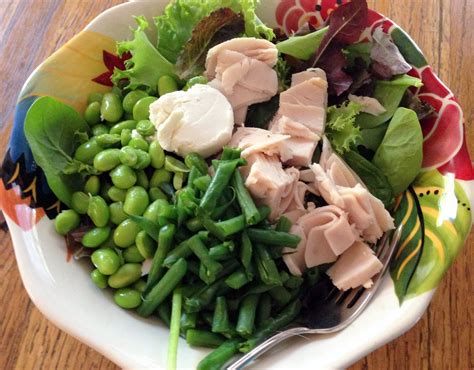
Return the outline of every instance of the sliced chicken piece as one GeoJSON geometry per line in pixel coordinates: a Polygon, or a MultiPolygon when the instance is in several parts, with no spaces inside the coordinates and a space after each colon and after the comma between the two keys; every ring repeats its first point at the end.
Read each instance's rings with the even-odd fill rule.
{"type": "MultiPolygon", "coordinates": [[[[270,96],[266,93],[262,91],[256,91],[250,90],[238,84],[233,86],[233,94],[226,94],[225,89],[221,80],[215,79],[207,83],[211,86],[215,88],[224,94],[234,110],[234,115],[235,117],[235,112],[241,109],[245,109],[245,115],[249,105],[255,104],[269,100],[274,94],[270,96]]],[[[236,121],[236,123],[242,123],[237,121],[236,121]]]]}
{"type": "Polygon", "coordinates": [[[287,103],[280,101],[280,107],[278,113],[279,117],[285,116],[291,119],[304,125],[314,133],[320,137],[323,132],[326,119],[326,109],[321,107],[309,105],[306,106],[298,104],[292,103],[287,103]]]}
{"type": "Polygon", "coordinates": [[[319,227],[314,227],[309,233],[307,240],[304,257],[306,266],[309,268],[317,266],[328,263],[331,263],[337,260],[337,256],[331,248],[331,247],[327,240],[324,236],[324,230],[319,227]]]}
{"type": "Polygon", "coordinates": [[[300,181],[298,181],[295,186],[292,193],[289,196],[291,199],[289,204],[286,209],[287,213],[288,211],[297,210],[305,210],[305,207],[304,202],[305,196],[309,189],[308,190],[308,185],[300,181]]]}
{"type": "Polygon", "coordinates": [[[342,255],[336,262],[336,263],[327,270],[327,274],[331,279],[334,285],[339,289],[344,291],[349,289],[358,287],[362,285],[371,285],[371,278],[382,270],[383,265],[373,253],[373,251],[364,243],[359,241],[356,242],[346,251],[342,255]]]}
{"type": "Polygon", "coordinates": [[[288,248],[287,247],[283,248],[283,260],[287,266],[291,274],[295,276],[301,276],[306,269],[305,256],[306,236],[301,227],[297,225],[293,225],[291,229],[290,228],[290,233],[298,235],[301,239],[296,249],[288,248]]]}
{"type": "Polygon", "coordinates": [[[231,147],[237,147],[242,149],[242,157],[246,158],[256,153],[263,153],[270,156],[275,155],[280,155],[282,143],[289,139],[290,135],[284,135],[273,133],[267,130],[249,127],[239,127],[227,145],[231,147]]]}
{"type": "Polygon", "coordinates": [[[293,74],[292,77],[291,82],[291,86],[294,86],[312,78],[317,77],[322,78],[320,79],[326,80],[326,74],[323,69],[317,68],[310,68],[305,71],[293,74]]]}
{"type": "Polygon", "coordinates": [[[275,133],[286,134],[296,138],[303,138],[311,140],[317,143],[320,139],[320,137],[307,127],[303,124],[287,116],[282,115],[278,120],[271,123],[271,126],[269,126],[270,131],[275,133]]]}
{"type": "Polygon", "coordinates": [[[319,77],[315,77],[291,87],[280,94],[280,104],[285,103],[294,104],[302,106],[314,106],[324,108],[327,106],[327,89],[328,85],[327,81],[319,77]]]}
{"type": "Polygon", "coordinates": [[[376,99],[372,97],[364,96],[358,96],[351,94],[348,95],[349,100],[360,105],[361,107],[361,112],[363,112],[376,116],[380,115],[386,112],[386,110],[382,104],[376,99]]]}
{"type": "Polygon", "coordinates": [[[311,183],[315,181],[315,175],[312,169],[308,168],[310,169],[306,169],[300,170],[300,180],[307,183],[311,183]]]}
{"type": "Polygon", "coordinates": [[[300,218],[307,213],[306,210],[300,209],[296,209],[289,211],[288,210],[281,216],[287,218],[291,221],[293,225],[296,224],[299,219],[300,218]]]}
{"type": "Polygon", "coordinates": [[[291,137],[283,142],[281,146],[280,157],[282,161],[287,165],[294,166],[309,166],[311,162],[313,154],[317,144],[314,140],[295,137],[291,137]]]}
{"type": "Polygon", "coordinates": [[[345,204],[343,199],[339,193],[337,188],[331,178],[330,178],[319,164],[314,164],[310,166],[315,176],[315,187],[318,192],[324,199],[328,204],[337,206],[344,209],[345,204]]]}

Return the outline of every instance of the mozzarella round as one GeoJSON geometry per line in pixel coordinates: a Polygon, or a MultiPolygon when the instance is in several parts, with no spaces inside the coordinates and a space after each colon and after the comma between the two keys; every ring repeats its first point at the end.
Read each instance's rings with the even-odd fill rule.
{"type": "Polygon", "coordinates": [[[204,157],[208,157],[219,152],[231,139],[234,125],[234,119],[232,107],[224,95],[216,89],[208,85],[198,84],[185,91],[178,91],[166,94],[150,105],[150,119],[157,129],[156,138],[162,147],[166,150],[183,156],[194,151],[204,157]]]}

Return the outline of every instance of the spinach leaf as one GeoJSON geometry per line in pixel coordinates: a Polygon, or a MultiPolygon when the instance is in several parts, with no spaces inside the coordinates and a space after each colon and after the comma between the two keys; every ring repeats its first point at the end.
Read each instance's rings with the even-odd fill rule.
{"type": "Polygon", "coordinates": [[[386,176],[382,172],[382,171],[369,161],[355,151],[351,150],[344,154],[343,158],[352,169],[354,170],[364,183],[372,194],[383,202],[385,207],[388,208],[391,204],[393,200],[393,192],[390,184],[386,176]]]}
{"type": "Polygon", "coordinates": [[[24,128],[25,136],[31,149],[35,161],[44,171],[48,184],[58,199],[69,206],[72,193],[83,186],[82,176],[77,173],[80,167],[87,169],[79,165],[77,161],[72,158],[78,143],[77,137],[88,131],[89,127],[82,117],[71,107],[50,97],[41,97],[35,101],[28,111],[25,120],[24,128]],[[71,168],[77,168],[77,171],[71,171],[71,168]]]}
{"type": "Polygon", "coordinates": [[[393,189],[394,194],[397,195],[408,188],[420,171],[423,157],[423,138],[420,124],[415,112],[409,109],[403,108],[398,108],[392,118],[382,142],[378,148],[372,161],[372,163],[380,169],[384,173],[393,189]]]}
{"type": "Polygon", "coordinates": [[[406,91],[410,86],[421,87],[423,83],[419,79],[408,75],[404,75],[389,81],[377,81],[373,97],[379,101],[383,105],[386,110],[386,112],[378,116],[371,115],[367,113],[361,113],[356,120],[357,125],[361,128],[374,128],[388,121],[392,117],[399,106],[406,91]]]}
{"type": "Polygon", "coordinates": [[[357,146],[361,145],[368,149],[372,150],[374,153],[378,149],[383,139],[388,127],[388,122],[373,128],[360,130],[360,136],[356,142],[357,146]]]}
{"type": "Polygon", "coordinates": [[[321,29],[302,36],[292,36],[285,40],[276,44],[278,51],[283,54],[290,55],[296,58],[303,60],[308,60],[316,51],[319,47],[323,38],[326,34],[329,28],[330,27],[325,27],[321,29]]]}
{"type": "Polygon", "coordinates": [[[275,115],[279,108],[279,95],[276,95],[268,101],[261,103],[254,104],[249,107],[246,118],[245,127],[255,127],[264,129],[268,129],[268,125],[275,115]]]}

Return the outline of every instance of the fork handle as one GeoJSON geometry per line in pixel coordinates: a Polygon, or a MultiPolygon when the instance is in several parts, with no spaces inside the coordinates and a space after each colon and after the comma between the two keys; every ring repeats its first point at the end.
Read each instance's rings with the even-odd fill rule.
{"type": "Polygon", "coordinates": [[[294,336],[299,335],[306,333],[309,329],[302,327],[297,327],[295,328],[289,329],[276,334],[260,344],[252,350],[247,353],[227,367],[227,370],[238,370],[243,368],[256,359],[261,355],[279,343],[289,338],[294,336]]]}

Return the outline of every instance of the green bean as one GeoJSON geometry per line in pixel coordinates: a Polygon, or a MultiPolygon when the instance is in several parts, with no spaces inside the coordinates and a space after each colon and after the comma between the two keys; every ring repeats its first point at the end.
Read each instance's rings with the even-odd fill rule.
{"type": "Polygon", "coordinates": [[[218,166],[216,172],[215,176],[213,177],[209,186],[202,198],[200,204],[200,208],[206,212],[211,213],[216,206],[219,197],[228,185],[234,172],[236,168],[239,163],[239,160],[231,160],[229,161],[221,161],[218,166]]]}
{"type": "Polygon", "coordinates": [[[137,122],[141,120],[148,120],[149,118],[149,107],[153,102],[157,100],[157,99],[158,98],[149,96],[150,97],[144,97],[137,101],[134,106],[133,109],[133,117],[137,122]]]}
{"type": "Polygon", "coordinates": [[[129,215],[134,215],[139,216],[143,214],[148,206],[149,202],[148,194],[144,188],[138,186],[134,186],[127,190],[127,191],[123,207],[123,211],[129,215]]]}
{"type": "Polygon", "coordinates": [[[226,241],[218,245],[214,246],[209,249],[209,255],[212,259],[217,261],[226,260],[234,256],[232,252],[234,251],[235,245],[233,241],[226,241]]]}
{"type": "Polygon", "coordinates": [[[129,247],[134,244],[137,235],[141,228],[131,219],[127,219],[120,223],[117,227],[114,232],[114,241],[118,247],[123,248],[129,247]]]}
{"type": "Polygon", "coordinates": [[[90,248],[94,248],[98,247],[106,241],[109,237],[111,231],[110,227],[97,227],[90,230],[84,234],[81,241],[83,246],[90,248]]]}
{"type": "Polygon", "coordinates": [[[234,171],[232,179],[232,185],[235,190],[237,197],[238,202],[245,218],[247,224],[252,225],[256,223],[259,219],[259,212],[252,198],[243,181],[243,180],[239,170],[234,171]]]}
{"type": "Polygon", "coordinates": [[[168,182],[163,182],[158,185],[161,190],[166,194],[168,198],[174,201],[175,197],[175,191],[172,185],[168,182]]]}
{"type": "Polygon", "coordinates": [[[249,237],[253,242],[267,244],[265,245],[280,246],[291,247],[296,248],[301,239],[299,236],[285,232],[279,232],[281,231],[259,229],[253,228],[249,228],[247,231],[249,237]]]}
{"type": "Polygon", "coordinates": [[[99,193],[100,189],[100,181],[98,176],[93,175],[88,178],[84,186],[84,192],[87,194],[92,195],[96,195],[99,193]]]}
{"type": "Polygon", "coordinates": [[[225,340],[225,338],[218,334],[202,330],[194,329],[188,329],[186,332],[186,339],[187,343],[191,346],[213,348],[215,348],[221,345],[225,340]]]}
{"type": "MultiPolygon", "coordinates": [[[[197,324],[197,313],[192,313],[182,312],[180,323],[181,331],[185,333],[188,329],[192,329],[196,328],[197,324]]],[[[183,292],[183,296],[185,296],[184,294],[183,292]]],[[[181,290],[182,292],[182,287],[181,290]]]]}
{"type": "Polygon", "coordinates": [[[177,190],[178,190],[182,189],[186,174],[182,172],[178,172],[174,174],[173,179],[173,187],[177,190]]]}
{"type": "Polygon", "coordinates": [[[244,270],[240,269],[239,269],[227,277],[225,281],[226,285],[235,290],[239,289],[245,285],[250,282],[248,275],[244,270]]]}
{"type": "Polygon", "coordinates": [[[94,224],[94,225],[98,227],[102,227],[106,226],[109,221],[110,217],[110,213],[107,204],[103,198],[99,196],[90,196],[87,212],[88,215],[94,224]]]}
{"type": "Polygon", "coordinates": [[[170,327],[171,319],[171,308],[170,304],[164,303],[162,304],[160,304],[156,310],[159,317],[163,322],[166,326],[170,327]]]}
{"type": "Polygon", "coordinates": [[[167,197],[161,189],[157,187],[150,187],[148,191],[148,194],[151,201],[160,200],[167,200],[167,197]]]}
{"type": "Polygon", "coordinates": [[[245,270],[248,277],[251,273],[250,271],[253,252],[253,247],[250,239],[246,231],[244,231],[241,236],[241,240],[240,259],[245,270]]]}
{"type": "Polygon", "coordinates": [[[281,216],[279,219],[275,228],[276,231],[285,232],[289,232],[292,226],[292,222],[286,217],[285,216],[281,216]]]}
{"type": "Polygon", "coordinates": [[[168,93],[170,93],[178,90],[178,85],[176,81],[173,77],[167,75],[163,75],[158,79],[157,88],[160,97],[168,93]]]}
{"type": "Polygon", "coordinates": [[[172,308],[171,313],[170,328],[168,349],[167,366],[167,370],[176,370],[177,357],[178,343],[180,331],[180,326],[182,306],[182,296],[178,289],[176,289],[173,294],[172,299],[172,308]]]}
{"type": "Polygon", "coordinates": [[[114,202],[122,202],[124,201],[126,196],[127,190],[121,189],[114,186],[113,186],[108,189],[107,193],[110,199],[114,202]]]}
{"type": "Polygon", "coordinates": [[[255,325],[255,321],[258,304],[259,299],[259,295],[252,294],[247,296],[242,300],[240,308],[236,327],[236,331],[243,337],[249,337],[253,333],[255,325]]]}
{"type": "Polygon", "coordinates": [[[145,151],[138,149],[136,149],[137,157],[137,162],[133,167],[134,169],[141,170],[148,167],[150,165],[151,161],[151,159],[148,153],[145,151]]]}
{"type": "Polygon", "coordinates": [[[186,91],[196,84],[206,84],[208,83],[208,79],[206,77],[202,76],[195,76],[188,80],[186,84],[183,89],[185,91],[186,91]]]}
{"type": "Polygon", "coordinates": [[[154,255],[157,248],[156,242],[151,238],[145,230],[141,230],[137,235],[135,241],[136,246],[138,250],[143,257],[147,259],[153,258],[154,255]]]}
{"type": "Polygon", "coordinates": [[[199,177],[193,181],[193,185],[198,189],[201,191],[205,192],[208,188],[210,184],[212,179],[211,178],[209,175],[206,175],[199,177]]]}
{"type": "Polygon", "coordinates": [[[86,214],[87,212],[88,205],[89,201],[89,195],[83,192],[75,192],[72,194],[71,201],[71,208],[79,214],[86,214]]]}
{"type": "Polygon", "coordinates": [[[197,366],[197,370],[220,370],[238,351],[240,343],[238,339],[232,339],[228,340],[222,344],[216,349],[210,353],[203,359],[199,363],[197,366]]]}
{"type": "Polygon", "coordinates": [[[140,263],[144,261],[145,259],[141,254],[136,245],[133,245],[129,247],[124,249],[122,253],[125,262],[130,263],[140,263]]]}
{"type": "Polygon", "coordinates": [[[134,120],[127,120],[120,122],[111,127],[109,131],[110,134],[121,134],[122,132],[122,130],[127,129],[132,130],[136,128],[136,126],[137,122],[134,120]]]}
{"type": "Polygon", "coordinates": [[[121,264],[121,261],[119,256],[113,249],[109,248],[99,248],[93,252],[91,256],[91,260],[95,267],[104,275],[111,275],[115,273],[119,268],[121,264]]]}
{"type": "Polygon", "coordinates": [[[110,220],[113,224],[118,225],[128,218],[128,216],[123,210],[123,203],[121,202],[114,202],[109,205],[110,219],[110,220]]]}
{"type": "Polygon", "coordinates": [[[106,275],[102,274],[98,269],[94,269],[91,273],[90,275],[91,279],[95,285],[101,289],[105,289],[108,285],[107,283],[107,279],[106,275]]]}
{"type": "Polygon", "coordinates": [[[186,221],[186,227],[192,232],[196,232],[203,229],[203,226],[199,219],[198,220],[197,216],[186,221]]]}
{"type": "Polygon", "coordinates": [[[95,137],[98,144],[105,148],[111,148],[109,147],[119,146],[121,143],[121,136],[118,134],[112,134],[106,133],[95,137]]]}
{"type": "Polygon", "coordinates": [[[290,289],[294,289],[298,288],[302,285],[304,281],[303,277],[299,276],[295,276],[291,275],[284,283],[284,286],[290,289]]]}
{"type": "Polygon", "coordinates": [[[216,304],[213,317],[212,326],[212,332],[217,333],[229,334],[233,331],[229,319],[227,305],[226,298],[222,296],[216,297],[216,304]]]}
{"type": "Polygon", "coordinates": [[[149,271],[147,281],[147,285],[146,292],[150,289],[158,282],[162,275],[163,271],[163,263],[170,250],[173,243],[173,240],[176,229],[172,223],[161,228],[158,237],[158,246],[153,257],[152,264],[149,271]]]}
{"type": "Polygon", "coordinates": [[[108,283],[110,287],[115,288],[123,288],[128,286],[140,279],[141,275],[141,264],[137,263],[126,263],[120,267],[115,273],[109,276],[108,283]]]}
{"type": "Polygon", "coordinates": [[[150,136],[155,134],[156,130],[156,129],[152,122],[148,120],[142,120],[137,123],[136,129],[138,133],[144,137],[150,136]]]}
{"type": "Polygon", "coordinates": [[[181,161],[171,156],[167,155],[165,157],[164,168],[168,171],[175,173],[182,172],[189,172],[189,168],[181,161]]]}
{"type": "Polygon", "coordinates": [[[126,146],[120,149],[119,157],[120,161],[123,165],[125,165],[131,167],[136,165],[138,161],[138,156],[137,152],[134,148],[127,146],[126,146]]]}
{"type": "Polygon", "coordinates": [[[271,296],[267,293],[263,293],[260,297],[259,303],[258,305],[256,322],[258,327],[260,328],[263,324],[265,322],[271,317],[271,309],[272,311],[271,302],[271,296]]]}
{"type": "Polygon", "coordinates": [[[101,118],[101,114],[100,110],[101,104],[98,102],[93,102],[89,104],[85,110],[84,115],[84,117],[86,121],[89,125],[94,125],[99,123],[101,118]]]}
{"type": "Polygon", "coordinates": [[[147,152],[149,148],[149,146],[148,142],[144,139],[140,137],[133,137],[133,135],[132,134],[132,139],[129,141],[128,146],[132,147],[132,148],[141,150],[147,152]]]}
{"type": "Polygon", "coordinates": [[[224,147],[222,153],[220,160],[232,160],[239,159],[241,156],[241,151],[243,151],[239,148],[236,148],[224,147]]]}
{"type": "Polygon", "coordinates": [[[109,128],[104,124],[99,124],[101,123],[94,125],[92,128],[92,135],[97,137],[98,136],[104,134],[108,134],[109,132],[109,128]]]}
{"type": "Polygon", "coordinates": [[[55,222],[55,226],[56,232],[62,235],[65,235],[78,227],[80,222],[80,218],[78,214],[73,210],[65,210],[56,216],[55,222]]]}
{"type": "Polygon", "coordinates": [[[86,164],[92,165],[94,158],[97,154],[104,149],[98,144],[94,138],[93,138],[88,141],[80,145],[76,150],[74,154],[75,159],[86,164]]]}
{"type": "Polygon", "coordinates": [[[269,291],[269,293],[278,306],[284,306],[289,303],[292,298],[292,294],[284,287],[282,286],[278,286],[273,288],[269,291]]]}
{"type": "Polygon", "coordinates": [[[94,93],[90,93],[87,100],[87,104],[92,104],[90,103],[96,102],[101,103],[104,94],[99,92],[92,92],[94,93]]]}
{"type": "Polygon", "coordinates": [[[185,156],[184,161],[185,165],[190,169],[194,167],[196,167],[199,171],[201,175],[207,175],[208,171],[208,167],[206,161],[197,153],[190,153],[185,156]]]}
{"type": "Polygon", "coordinates": [[[122,106],[124,111],[128,113],[132,113],[134,105],[142,98],[147,97],[148,95],[145,91],[141,90],[134,90],[125,95],[125,96],[122,102],[122,106]]]}
{"type": "Polygon", "coordinates": [[[93,161],[93,165],[97,170],[102,172],[109,171],[113,169],[120,164],[119,154],[121,150],[117,149],[107,149],[100,152],[95,156],[93,161]]]}
{"type": "Polygon", "coordinates": [[[137,313],[142,316],[147,317],[153,313],[156,309],[169,295],[181,281],[185,275],[187,270],[187,262],[183,259],[179,259],[164,275],[158,283],[146,294],[142,303],[137,309],[137,313]]]}
{"type": "Polygon", "coordinates": [[[120,134],[120,143],[122,147],[123,147],[127,146],[132,138],[132,131],[129,129],[123,129],[120,134]]]}
{"type": "Polygon", "coordinates": [[[113,184],[117,187],[123,189],[128,189],[132,187],[136,183],[137,179],[136,173],[129,167],[124,165],[119,165],[110,172],[110,176],[113,184]]]}
{"type": "Polygon", "coordinates": [[[281,286],[282,284],[278,270],[274,261],[271,257],[267,249],[264,245],[257,244],[254,249],[254,254],[258,272],[261,280],[268,285],[274,285],[281,286]]]}
{"type": "Polygon", "coordinates": [[[165,159],[165,155],[164,151],[160,145],[158,141],[154,140],[156,141],[151,142],[149,146],[148,152],[150,156],[151,160],[151,166],[156,169],[161,169],[164,165],[165,159]]]}
{"type": "Polygon", "coordinates": [[[263,340],[275,332],[281,329],[291,323],[298,315],[301,309],[301,302],[297,299],[286,306],[277,316],[266,321],[259,331],[258,331],[250,338],[246,341],[240,344],[239,347],[240,351],[246,353],[254,348],[263,340]]]}
{"type": "Polygon", "coordinates": [[[146,283],[143,279],[140,279],[132,285],[132,288],[142,293],[145,291],[146,283]]]}
{"type": "Polygon", "coordinates": [[[199,312],[204,307],[211,303],[221,285],[222,285],[222,281],[217,281],[209,285],[207,285],[192,296],[192,297],[185,300],[185,307],[187,312],[199,312]]]}
{"type": "Polygon", "coordinates": [[[131,309],[135,308],[139,306],[141,302],[141,296],[140,292],[134,289],[128,288],[122,288],[117,290],[114,294],[114,300],[116,304],[122,308],[127,309],[131,309]]]}
{"type": "Polygon", "coordinates": [[[101,117],[105,120],[109,122],[114,123],[119,121],[123,114],[123,110],[120,98],[117,94],[113,93],[106,93],[103,97],[100,109],[101,117]]]}
{"type": "Polygon", "coordinates": [[[188,240],[188,246],[199,259],[206,268],[206,276],[208,281],[203,280],[207,283],[211,283],[216,280],[217,275],[222,269],[222,265],[212,259],[209,255],[209,251],[199,236],[200,235],[196,235],[188,240]]]}

